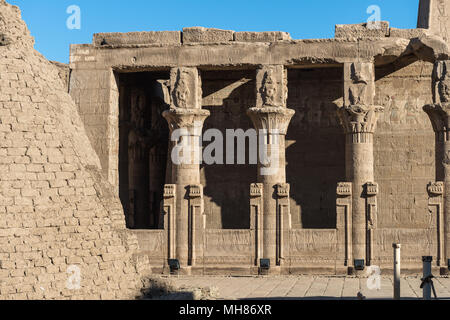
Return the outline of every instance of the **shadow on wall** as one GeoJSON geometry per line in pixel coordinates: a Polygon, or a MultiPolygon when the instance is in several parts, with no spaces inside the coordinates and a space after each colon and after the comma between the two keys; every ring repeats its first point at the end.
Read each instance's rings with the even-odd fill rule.
{"type": "Polygon", "coordinates": [[[291,209],[293,228],[322,229],[336,228],[336,186],[338,182],[345,180],[345,135],[336,115],[337,106],[342,105],[342,68],[298,69],[292,69],[288,71],[288,107],[296,111],[288,130],[286,138],[286,173],[287,181],[290,185],[291,209]]]}
{"type": "MultiPolygon", "coordinates": [[[[238,165],[236,160],[237,156],[235,140],[235,164],[217,164],[201,166],[201,182],[204,187],[205,213],[207,217],[207,229],[250,229],[249,189],[250,184],[256,182],[257,170],[256,165],[238,165]]],[[[241,129],[245,131],[254,127],[246,114],[247,109],[255,105],[256,99],[254,92],[255,82],[255,70],[229,70],[225,71],[202,71],[203,99],[203,108],[208,110],[212,113],[205,121],[204,130],[212,128],[220,130],[224,138],[224,146],[226,146],[226,129],[241,129]]],[[[227,154],[225,148],[223,157],[225,163],[227,154]]],[[[249,150],[248,141],[246,141],[246,150],[249,150]]],[[[205,141],[204,146],[210,143],[205,141]]],[[[248,164],[248,153],[246,161],[248,164]]]]}

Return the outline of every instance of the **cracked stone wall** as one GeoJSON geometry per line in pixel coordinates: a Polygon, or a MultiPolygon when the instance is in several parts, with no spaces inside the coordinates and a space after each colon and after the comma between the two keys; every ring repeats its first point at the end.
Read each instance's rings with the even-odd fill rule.
{"type": "Polygon", "coordinates": [[[139,293],[141,283],[139,279],[145,270],[145,261],[138,260],[133,253],[138,249],[137,239],[126,230],[121,204],[112,187],[101,175],[99,160],[87,137],[76,107],[68,94],[57,68],[32,48],[34,41],[21,17],[18,8],[0,0],[0,262],[0,299],[100,299],[133,298],[139,293]],[[67,283],[77,275],[68,273],[68,267],[74,265],[80,269],[80,288],[72,291],[67,283]]]}

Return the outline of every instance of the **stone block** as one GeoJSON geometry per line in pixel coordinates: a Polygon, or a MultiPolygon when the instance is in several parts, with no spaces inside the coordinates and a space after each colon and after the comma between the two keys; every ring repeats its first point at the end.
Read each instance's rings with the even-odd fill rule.
{"type": "Polygon", "coordinates": [[[150,31],[148,32],[140,32],[118,33],[102,33],[94,34],[93,39],[93,44],[96,46],[121,46],[134,45],[157,44],[181,44],[181,31],[150,31]]]}
{"type": "Polygon", "coordinates": [[[228,42],[234,40],[234,31],[230,30],[225,30],[210,28],[196,27],[183,28],[182,39],[183,44],[192,43],[207,43],[228,42]]]}
{"type": "Polygon", "coordinates": [[[291,37],[289,33],[285,32],[277,31],[273,32],[267,31],[269,32],[235,32],[234,37],[234,41],[243,42],[273,42],[287,40],[291,40],[291,37]]]}
{"type": "Polygon", "coordinates": [[[384,37],[388,37],[390,29],[389,26],[389,22],[385,21],[379,21],[379,28],[369,28],[367,23],[358,24],[336,25],[335,30],[335,38],[361,38],[384,37]]]}

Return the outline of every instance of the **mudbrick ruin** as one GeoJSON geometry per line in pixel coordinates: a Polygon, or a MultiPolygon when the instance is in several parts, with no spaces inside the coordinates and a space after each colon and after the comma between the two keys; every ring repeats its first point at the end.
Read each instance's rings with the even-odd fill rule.
{"type": "MultiPolygon", "coordinates": [[[[148,276],[170,273],[169,260],[179,262],[179,274],[206,275],[258,275],[262,263],[270,263],[269,274],[323,274],[344,275],[372,265],[392,270],[392,243],[402,243],[402,267],[406,272],[419,273],[424,255],[434,256],[433,267],[438,274],[448,274],[450,254],[450,17],[450,0],[420,0],[417,29],[396,29],[381,21],[375,29],[367,24],[337,25],[334,39],[293,40],[287,32],[242,32],[196,27],[175,31],[94,34],[92,44],[71,45],[69,65],[50,62],[33,49],[34,41],[20,15],[19,9],[0,0],[0,299],[129,299],[138,297],[148,276]],[[278,149],[275,174],[260,174],[267,163],[174,163],[170,157],[174,148],[183,141],[197,153],[208,129],[219,131],[257,129],[267,150],[278,149]],[[83,276],[79,288],[70,288],[68,269],[76,267],[83,276]],[[183,129],[178,141],[170,138],[176,129],[183,129]]],[[[226,148],[222,157],[234,159],[236,155],[226,148]]]]}

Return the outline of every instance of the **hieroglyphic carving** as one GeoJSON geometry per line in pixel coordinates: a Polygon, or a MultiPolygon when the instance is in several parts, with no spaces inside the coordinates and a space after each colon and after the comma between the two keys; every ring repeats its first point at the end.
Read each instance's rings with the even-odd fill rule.
{"type": "Polygon", "coordinates": [[[430,212],[433,212],[433,208],[436,208],[436,215],[434,218],[436,222],[437,236],[437,266],[445,265],[445,231],[444,210],[443,206],[444,190],[444,182],[440,181],[435,182],[430,182],[427,186],[427,190],[429,195],[429,199],[428,204],[430,212]]]}

